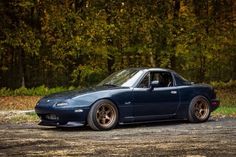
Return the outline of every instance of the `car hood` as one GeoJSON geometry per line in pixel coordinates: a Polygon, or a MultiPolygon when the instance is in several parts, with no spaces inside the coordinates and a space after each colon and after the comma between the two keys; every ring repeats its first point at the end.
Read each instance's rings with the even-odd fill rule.
{"type": "Polygon", "coordinates": [[[63,92],[52,94],[44,97],[43,99],[52,100],[56,100],[54,99],[61,100],[70,99],[74,97],[76,97],[82,95],[88,94],[101,91],[111,90],[118,89],[122,89],[126,87],[117,87],[103,86],[99,86],[101,87],[86,88],[88,89],[79,90],[75,90],[63,92]]]}
{"type": "Polygon", "coordinates": [[[69,105],[66,107],[73,106],[87,107],[89,106],[97,100],[105,97],[109,97],[115,93],[118,93],[124,90],[126,90],[130,88],[128,87],[119,87],[103,86],[99,86],[101,87],[87,88],[89,89],[80,90],[76,90],[64,92],[57,93],[49,95],[44,97],[38,101],[35,108],[53,107],[56,103],[65,102],[67,102],[69,105]]]}

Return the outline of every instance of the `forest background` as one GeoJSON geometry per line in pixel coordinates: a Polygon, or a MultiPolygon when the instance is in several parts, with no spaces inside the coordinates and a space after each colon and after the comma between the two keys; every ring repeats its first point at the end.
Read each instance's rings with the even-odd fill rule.
{"type": "Polygon", "coordinates": [[[66,87],[73,86],[78,87],[85,87],[95,84],[111,73],[120,69],[131,67],[159,67],[172,69],[181,74],[189,80],[197,82],[227,82],[236,80],[236,4],[236,0],[130,0],[125,0],[121,1],[111,0],[8,0],[0,2],[0,86],[12,89],[23,87],[31,88],[40,86],[53,87],[61,86],[66,87]]]}
{"type": "Polygon", "coordinates": [[[219,112],[236,116],[236,8],[236,0],[230,0],[0,0],[0,109],[32,109],[41,96],[48,94],[66,90],[78,89],[94,85],[113,72],[127,67],[159,67],[172,69],[191,81],[203,83],[209,83],[216,88],[223,107],[219,112]]]}
{"type": "Polygon", "coordinates": [[[0,87],[5,87],[13,89],[24,87],[30,88],[45,85],[46,87],[69,86],[78,86],[83,87],[95,84],[111,73],[120,69],[131,67],[155,67],[170,68],[181,74],[189,80],[197,82],[207,82],[220,81],[227,82],[231,80],[236,80],[236,0],[230,0],[113,0],[5,0],[0,2],[0,87]]]}

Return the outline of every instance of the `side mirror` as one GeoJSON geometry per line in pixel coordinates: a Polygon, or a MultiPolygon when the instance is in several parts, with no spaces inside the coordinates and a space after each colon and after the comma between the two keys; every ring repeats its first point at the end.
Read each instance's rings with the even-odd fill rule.
{"type": "Polygon", "coordinates": [[[150,86],[151,88],[151,90],[159,86],[159,81],[152,81],[150,86]]]}

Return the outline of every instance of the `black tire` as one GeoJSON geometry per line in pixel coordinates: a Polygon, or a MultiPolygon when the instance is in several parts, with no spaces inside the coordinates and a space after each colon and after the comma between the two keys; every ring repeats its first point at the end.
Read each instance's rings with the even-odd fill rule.
{"type": "Polygon", "coordinates": [[[108,130],[112,129],[117,125],[118,119],[118,111],[116,105],[109,100],[105,99],[103,99],[98,101],[91,107],[87,120],[90,127],[94,130],[108,130]]]}
{"type": "Polygon", "coordinates": [[[188,116],[188,120],[191,122],[196,123],[203,122],[207,121],[210,115],[210,108],[209,101],[203,96],[197,96],[193,98],[189,106],[188,116]]]}

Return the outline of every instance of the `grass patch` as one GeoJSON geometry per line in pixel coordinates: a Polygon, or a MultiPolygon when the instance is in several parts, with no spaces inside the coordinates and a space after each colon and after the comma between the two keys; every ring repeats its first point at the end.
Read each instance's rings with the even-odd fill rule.
{"type": "Polygon", "coordinates": [[[38,87],[32,88],[27,88],[23,87],[13,90],[14,89],[5,88],[5,87],[0,89],[0,96],[43,96],[55,93],[71,90],[79,89],[80,88],[76,88],[72,86],[70,87],[61,87],[49,88],[43,85],[38,87]]]}
{"type": "Polygon", "coordinates": [[[229,88],[227,89],[219,89],[215,90],[217,91],[217,96],[220,100],[220,102],[221,106],[226,107],[226,106],[229,107],[236,107],[236,88],[229,88]]]}
{"type": "Polygon", "coordinates": [[[212,113],[213,116],[220,116],[224,115],[225,116],[229,116],[236,117],[236,107],[222,106],[220,107],[213,112],[212,113]]]}
{"type": "Polygon", "coordinates": [[[9,112],[5,111],[7,112],[1,112],[0,115],[0,123],[24,123],[33,122],[31,123],[39,122],[39,118],[35,112],[23,113],[15,111],[9,112]]]}
{"type": "Polygon", "coordinates": [[[11,123],[17,123],[21,122],[22,123],[31,122],[35,122],[39,121],[39,117],[34,113],[35,114],[21,114],[23,115],[20,114],[12,117],[10,120],[11,123]]]}

